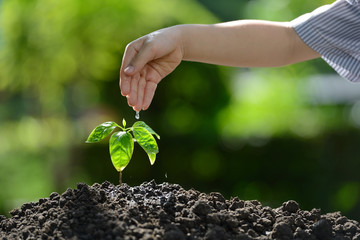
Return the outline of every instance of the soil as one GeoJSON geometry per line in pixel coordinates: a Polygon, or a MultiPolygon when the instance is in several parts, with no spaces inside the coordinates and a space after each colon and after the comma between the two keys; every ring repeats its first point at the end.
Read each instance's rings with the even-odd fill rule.
{"type": "Polygon", "coordinates": [[[251,201],[240,200],[236,197],[227,200],[219,193],[214,192],[209,194],[202,193],[194,189],[186,190],[179,185],[166,183],[160,184],[150,181],[139,186],[131,187],[125,184],[117,186],[107,182],[90,186],[80,182],[75,189],[67,189],[63,194],[53,193],[47,198],[41,199],[37,202],[23,204],[21,208],[12,210],[10,219],[0,215],[0,239],[140,239],[144,240],[157,239],[173,240],[198,239],[218,240],[227,239],[237,239],[241,240],[252,239],[341,239],[360,240],[360,224],[356,221],[348,219],[339,212],[322,214],[318,208],[310,211],[301,210],[297,202],[291,200],[274,209],[266,206],[255,200],[251,201]]]}

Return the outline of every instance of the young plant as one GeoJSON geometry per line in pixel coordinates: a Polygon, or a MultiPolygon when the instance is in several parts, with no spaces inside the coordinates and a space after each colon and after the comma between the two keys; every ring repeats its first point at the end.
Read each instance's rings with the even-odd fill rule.
{"type": "Polygon", "coordinates": [[[89,143],[94,143],[99,141],[103,139],[111,133],[117,128],[120,128],[120,131],[113,133],[109,141],[109,145],[110,155],[112,162],[115,168],[119,173],[119,184],[122,185],[122,172],[129,162],[132,156],[134,148],[134,142],[136,142],[144,149],[148,156],[152,166],[155,163],[156,155],[159,151],[157,143],[153,135],[155,135],[159,139],[161,137],[146,124],[142,121],[138,121],[134,123],[132,127],[126,129],[126,122],[124,118],[122,122],[123,127],[112,121],[102,123],[95,128],[90,134],[86,142],[89,143]]]}

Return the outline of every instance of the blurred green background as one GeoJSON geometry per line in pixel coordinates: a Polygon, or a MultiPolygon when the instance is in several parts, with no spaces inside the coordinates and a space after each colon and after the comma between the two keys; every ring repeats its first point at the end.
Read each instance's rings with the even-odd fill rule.
{"type": "MultiPolygon", "coordinates": [[[[277,207],[289,199],[299,201],[301,209],[321,208],[323,212],[340,211],[349,218],[360,220],[360,86],[340,79],[326,63],[319,59],[280,68],[245,69],[184,62],[160,84],[151,108],[139,115],[161,136],[156,163],[151,167],[144,151],[136,145],[134,155],[123,176],[123,180],[132,186],[153,179],[158,183],[165,181],[206,192],[219,191],[226,197],[237,196],[242,199],[258,199],[265,205],[277,207]]],[[[119,69],[124,48],[130,41],[160,28],[183,23],[213,23],[244,18],[288,21],[321,5],[333,1],[287,0],[226,0],[222,1],[200,0],[103,0],[14,0],[0,1],[0,215],[26,202],[49,196],[54,190],[61,193],[69,187],[75,187],[77,182],[93,183],[108,180],[116,184],[119,176],[110,162],[107,141],[97,144],[85,144],[86,137],[96,125],[109,120],[120,122],[124,117],[130,125],[135,121],[135,114],[121,95],[118,87],[119,69]]]]}

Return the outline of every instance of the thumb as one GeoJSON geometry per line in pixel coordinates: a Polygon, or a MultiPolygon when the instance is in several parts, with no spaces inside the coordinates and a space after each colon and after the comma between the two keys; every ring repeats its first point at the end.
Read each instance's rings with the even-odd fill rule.
{"type": "Polygon", "coordinates": [[[146,64],[156,58],[155,57],[156,52],[153,48],[152,44],[151,44],[144,42],[143,46],[141,47],[139,51],[135,56],[130,62],[128,66],[124,69],[124,72],[129,75],[133,75],[141,71],[146,64]]]}

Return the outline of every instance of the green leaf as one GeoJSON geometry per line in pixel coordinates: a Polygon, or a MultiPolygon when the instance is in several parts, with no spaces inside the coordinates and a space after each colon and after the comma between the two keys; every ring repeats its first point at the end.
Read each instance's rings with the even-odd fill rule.
{"type": "Polygon", "coordinates": [[[134,136],[136,140],[139,144],[145,151],[148,155],[151,165],[153,165],[155,161],[156,157],[156,154],[159,152],[158,147],[158,146],[155,139],[152,135],[146,128],[138,126],[139,127],[133,127],[133,130],[134,136]]]}
{"type": "Polygon", "coordinates": [[[147,153],[151,164],[152,166],[155,162],[156,158],[156,154],[154,153],[147,153]]]}
{"type": "Polygon", "coordinates": [[[121,131],[117,132],[116,132],[111,136],[109,144],[110,154],[112,162],[117,171],[122,171],[128,164],[132,156],[134,148],[134,144],[133,139],[130,133],[121,131]]]}
{"type": "Polygon", "coordinates": [[[126,122],[124,118],[122,121],[122,122],[124,129],[126,126],[126,122]]]}
{"type": "Polygon", "coordinates": [[[151,128],[144,122],[142,121],[138,121],[133,124],[133,128],[138,127],[142,127],[149,131],[150,133],[155,135],[159,140],[160,138],[160,136],[151,128]]]}
{"type": "Polygon", "coordinates": [[[86,142],[88,143],[92,143],[97,142],[103,139],[107,136],[119,125],[114,122],[110,121],[109,122],[105,122],[97,126],[90,134],[86,142]]]}

